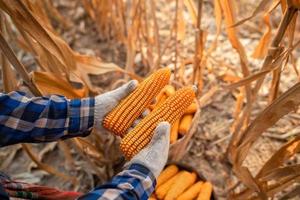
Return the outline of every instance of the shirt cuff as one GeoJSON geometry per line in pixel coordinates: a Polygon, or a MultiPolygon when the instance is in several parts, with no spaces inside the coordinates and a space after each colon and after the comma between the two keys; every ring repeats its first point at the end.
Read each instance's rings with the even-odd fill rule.
{"type": "Polygon", "coordinates": [[[68,112],[68,121],[66,122],[68,125],[68,135],[71,136],[84,136],[88,135],[91,131],[93,127],[94,123],[94,115],[95,99],[93,98],[84,98],[82,99],[74,99],[70,100],[68,112]]]}
{"type": "MultiPolygon", "coordinates": [[[[136,185],[135,191],[140,198],[141,199],[148,199],[153,192],[155,188],[156,184],[156,179],[153,173],[146,167],[140,164],[136,163],[132,163],[124,169],[125,170],[121,172],[116,176],[131,177],[134,179],[138,179],[141,181],[139,185],[136,185]]],[[[134,182],[136,181],[131,181],[134,182]]]]}

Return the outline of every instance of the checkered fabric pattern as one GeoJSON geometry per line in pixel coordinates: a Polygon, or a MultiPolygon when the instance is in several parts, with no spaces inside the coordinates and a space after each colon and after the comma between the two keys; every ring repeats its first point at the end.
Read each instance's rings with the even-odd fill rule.
{"type": "Polygon", "coordinates": [[[25,93],[19,92],[13,92],[6,94],[0,93],[0,147],[17,143],[40,142],[54,141],[60,139],[64,139],[76,136],[85,136],[89,134],[93,125],[94,117],[94,106],[95,102],[94,98],[88,98],[69,100],[62,96],[54,95],[47,97],[37,97],[29,98],[25,96],[25,93]]]}
{"type": "Polygon", "coordinates": [[[139,164],[131,164],[128,168],[117,175],[109,182],[94,189],[88,193],[78,198],[78,200],[147,200],[151,194],[154,190],[156,183],[155,177],[154,176],[149,169],[139,164]]]}

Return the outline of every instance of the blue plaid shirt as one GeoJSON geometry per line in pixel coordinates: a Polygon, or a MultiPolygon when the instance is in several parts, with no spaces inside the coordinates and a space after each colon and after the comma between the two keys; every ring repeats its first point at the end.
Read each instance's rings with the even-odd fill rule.
{"type": "MultiPolygon", "coordinates": [[[[47,142],[79,136],[86,136],[90,133],[93,126],[94,116],[94,112],[95,98],[86,98],[69,100],[62,96],[54,95],[47,97],[38,97],[30,98],[25,96],[25,93],[19,92],[12,92],[7,94],[0,93],[0,147],[18,143],[41,142],[47,142]]],[[[144,166],[137,164],[133,164],[113,178],[112,180],[104,185],[97,187],[88,193],[79,198],[79,200],[93,200],[97,199],[110,200],[128,199],[132,200],[136,199],[147,200],[150,195],[154,190],[156,182],[152,173],[144,166]]]]}

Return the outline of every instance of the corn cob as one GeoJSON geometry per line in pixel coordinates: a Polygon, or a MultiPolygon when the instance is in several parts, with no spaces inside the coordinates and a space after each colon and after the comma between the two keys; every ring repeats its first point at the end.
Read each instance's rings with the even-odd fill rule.
{"type": "Polygon", "coordinates": [[[161,105],[165,102],[168,97],[164,92],[160,97],[159,99],[158,97],[156,104],[154,105],[154,109],[152,110],[154,110],[160,107],[160,105],[161,105]]]}
{"type": "Polygon", "coordinates": [[[197,110],[197,104],[194,102],[186,109],[185,114],[194,114],[197,110]]]}
{"type": "Polygon", "coordinates": [[[186,189],[195,183],[196,179],[197,179],[197,175],[195,173],[185,172],[181,174],[171,187],[167,194],[165,198],[165,200],[172,200],[176,199],[179,195],[183,193],[185,189],[186,189]]]}
{"type": "Polygon", "coordinates": [[[173,125],[171,129],[170,138],[170,142],[171,144],[175,143],[178,138],[178,132],[180,121],[178,118],[173,125]]]}
{"type": "Polygon", "coordinates": [[[163,88],[162,92],[163,91],[168,97],[174,95],[175,93],[175,88],[171,85],[167,85],[163,88]]]}
{"type": "Polygon", "coordinates": [[[142,113],[146,107],[150,105],[150,104],[154,98],[160,91],[169,81],[170,75],[171,74],[170,69],[166,68],[159,70],[151,75],[147,78],[127,97],[118,104],[105,118],[103,122],[103,127],[109,130],[115,134],[120,136],[124,136],[129,128],[132,124],[134,120],[136,120],[142,113]]]}
{"type": "Polygon", "coordinates": [[[210,200],[211,198],[212,188],[212,184],[209,182],[205,182],[202,186],[199,194],[197,200],[210,200]]]}
{"type": "Polygon", "coordinates": [[[177,166],[175,165],[170,165],[165,169],[164,169],[162,173],[158,176],[157,180],[157,184],[156,187],[157,187],[164,183],[176,174],[177,174],[178,170],[179,170],[177,166]]]}
{"type": "Polygon", "coordinates": [[[186,87],[177,91],[174,95],[170,97],[157,109],[153,111],[143,119],[142,119],[140,123],[123,138],[121,142],[120,147],[123,153],[127,159],[131,159],[135,155],[148,144],[151,140],[155,129],[160,122],[166,121],[173,125],[174,122],[181,117],[187,107],[191,104],[195,97],[195,93],[193,87],[186,87]]]}
{"type": "Polygon", "coordinates": [[[161,91],[158,95],[156,99],[156,103],[155,103],[153,108],[152,110],[156,109],[163,103],[164,103],[165,100],[169,97],[175,94],[175,88],[171,85],[166,85],[161,91]]]}
{"type": "Polygon", "coordinates": [[[189,114],[185,115],[184,115],[181,120],[180,122],[179,129],[178,128],[179,133],[183,135],[187,134],[187,133],[189,130],[193,117],[193,115],[189,114]]]}
{"type": "Polygon", "coordinates": [[[202,187],[203,183],[202,181],[199,181],[190,187],[176,199],[180,200],[191,200],[195,199],[198,195],[202,187]]]}
{"type": "Polygon", "coordinates": [[[164,198],[168,192],[169,190],[175,182],[181,175],[182,174],[187,171],[182,171],[178,173],[166,182],[162,184],[162,185],[157,188],[155,192],[157,197],[159,198],[157,199],[164,199],[164,198]]]}

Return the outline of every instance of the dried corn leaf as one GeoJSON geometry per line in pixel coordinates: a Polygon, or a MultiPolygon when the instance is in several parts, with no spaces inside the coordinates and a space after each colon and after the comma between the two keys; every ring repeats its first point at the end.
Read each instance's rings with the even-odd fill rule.
{"type": "MultiPolygon", "coordinates": [[[[294,37],[296,25],[297,20],[298,12],[293,16],[293,18],[289,24],[288,23],[288,27],[287,30],[285,34],[287,35],[289,44],[289,46],[290,48],[293,44],[294,37]]],[[[288,7],[287,4],[287,0],[280,0],[282,13],[284,13],[288,7]]]]}
{"type": "Polygon", "coordinates": [[[226,82],[231,83],[240,81],[242,79],[238,76],[227,73],[225,74],[224,74],[218,77],[219,78],[226,82]]]}
{"type": "Polygon", "coordinates": [[[72,157],[71,148],[67,145],[65,141],[59,140],[58,142],[58,146],[60,150],[64,153],[65,162],[65,166],[66,170],[69,170],[74,169],[75,163],[74,165],[74,161],[72,157]]]}
{"type": "Polygon", "coordinates": [[[277,7],[278,3],[279,5],[280,0],[262,0],[251,15],[251,16],[248,17],[242,20],[241,20],[233,25],[234,26],[238,26],[249,20],[262,13],[264,13],[269,12],[270,8],[277,7]]]}
{"type": "Polygon", "coordinates": [[[266,74],[270,73],[271,70],[264,70],[266,71],[262,71],[255,74],[249,75],[248,77],[244,78],[239,81],[224,87],[227,89],[230,90],[236,89],[238,87],[249,85],[250,83],[260,78],[265,76],[266,74]]]}
{"type": "Polygon", "coordinates": [[[46,6],[46,2],[49,0],[36,1],[30,0],[22,0],[22,3],[28,8],[30,12],[34,13],[34,16],[38,18],[43,22],[43,26],[46,26],[47,28],[48,29],[54,32],[55,32],[48,17],[44,8],[46,6]]]}
{"type": "Polygon", "coordinates": [[[32,91],[34,93],[37,95],[39,95],[41,94],[34,84],[32,84],[31,79],[27,71],[23,65],[18,59],[8,44],[5,40],[1,32],[0,34],[0,48],[2,51],[2,52],[6,57],[12,65],[21,76],[24,81],[27,85],[32,91]]]}
{"type": "Polygon", "coordinates": [[[133,21],[128,31],[128,34],[126,46],[127,50],[126,48],[127,55],[126,60],[126,65],[125,69],[130,72],[134,72],[133,65],[134,67],[134,60],[136,53],[137,50],[136,43],[138,35],[138,29],[140,25],[138,19],[135,19],[138,17],[136,17],[131,20],[133,21]]]}
{"type": "MultiPolygon", "coordinates": [[[[1,53],[0,59],[1,59],[2,74],[3,82],[3,88],[5,92],[9,92],[14,91],[17,87],[17,81],[16,73],[11,67],[6,57],[1,53]]],[[[5,16],[1,13],[1,31],[3,34],[7,34],[6,33],[4,25],[5,16]]]]}
{"type": "Polygon", "coordinates": [[[216,25],[216,34],[215,38],[210,47],[208,50],[208,54],[213,51],[214,51],[217,46],[217,44],[218,38],[221,33],[222,17],[222,10],[220,2],[220,0],[214,0],[214,13],[216,25]]]}
{"type": "MultiPolygon", "coordinates": [[[[251,147],[257,139],[265,130],[273,125],[281,118],[285,115],[292,111],[296,109],[300,103],[300,83],[298,83],[291,88],[279,97],[262,112],[256,118],[250,125],[246,130],[243,135],[243,140],[238,144],[236,144],[237,149],[234,149],[233,157],[234,163],[234,170],[237,175],[248,187],[257,192],[261,191],[261,195],[263,195],[261,186],[259,186],[263,184],[257,181],[260,178],[264,177],[267,173],[281,165],[286,159],[293,155],[300,150],[300,146],[299,137],[285,145],[272,156],[260,171],[254,180],[251,175],[242,165],[251,147]],[[255,184],[257,188],[255,190],[255,184]]],[[[237,195],[239,198],[236,199],[246,199],[253,193],[249,189],[237,195]]]]}
{"type": "MultiPolygon", "coordinates": [[[[273,78],[271,84],[269,95],[269,103],[270,103],[276,99],[279,93],[279,87],[281,75],[281,70],[282,66],[278,67],[280,68],[274,70],[273,73],[273,78]]],[[[286,63],[287,65],[288,58],[286,59],[286,63]]]]}
{"type": "MultiPolygon", "coordinates": [[[[296,181],[296,179],[299,175],[299,164],[295,165],[282,167],[283,163],[291,157],[300,151],[300,136],[292,140],[284,145],[275,153],[272,156],[264,165],[260,171],[254,179],[258,180],[260,185],[265,185],[264,188],[265,193],[272,197],[273,195],[291,184],[290,182],[296,181]]],[[[238,199],[247,199],[254,194],[252,190],[247,189],[234,196],[238,199]]]]}
{"type": "Polygon", "coordinates": [[[268,49],[271,39],[271,32],[270,15],[268,14],[267,13],[264,17],[264,23],[266,24],[267,28],[264,34],[260,40],[258,45],[255,49],[253,54],[252,55],[253,58],[261,59],[265,57],[267,54],[268,49]]]}
{"type": "MultiPolygon", "coordinates": [[[[266,194],[264,193],[262,188],[259,183],[252,175],[248,168],[242,166],[237,169],[239,170],[237,174],[239,179],[250,189],[258,193],[260,199],[267,200],[266,194]]],[[[236,170],[235,167],[234,170],[236,170]]]]}
{"type": "Polygon", "coordinates": [[[27,144],[22,144],[23,149],[24,149],[32,160],[36,163],[39,168],[51,174],[57,175],[57,176],[62,178],[63,180],[67,181],[71,181],[72,183],[76,183],[76,178],[66,175],[58,171],[54,168],[46,164],[40,162],[38,158],[35,155],[32,150],[31,145],[27,144]]]}
{"type": "Polygon", "coordinates": [[[56,148],[57,144],[58,143],[48,143],[44,145],[43,149],[40,150],[38,154],[38,159],[41,160],[42,160],[45,155],[46,154],[51,151],[52,151],[56,148]]]}
{"type": "MultiPolygon", "coordinates": [[[[3,171],[7,170],[11,165],[12,161],[13,162],[16,155],[21,148],[21,146],[19,145],[15,145],[12,149],[8,150],[10,151],[4,154],[6,156],[4,161],[2,162],[1,162],[0,166],[0,170],[3,171]]],[[[2,150],[1,154],[3,152],[2,150]]]]}
{"type": "Polygon", "coordinates": [[[291,176],[287,177],[280,181],[276,182],[268,187],[267,193],[269,197],[274,197],[275,194],[278,194],[286,189],[292,185],[299,182],[300,180],[300,176],[298,175],[294,175],[296,176],[291,176]]]}
{"type": "Polygon", "coordinates": [[[212,99],[212,98],[216,93],[217,92],[218,92],[220,88],[217,86],[213,86],[206,92],[204,92],[206,93],[202,95],[199,100],[199,107],[201,108],[208,105],[209,103],[212,99]]]}
{"type": "Polygon", "coordinates": [[[193,25],[195,26],[193,27],[197,27],[197,14],[196,7],[194,3],[194,1],[190,0],[184,0],[184,4],[188,11],[191,17],[193,25]]]}
{"type": "MultiPolygon", "coordinates": [[[[280,44],[282,41],[284,35],[289,24],[293,18],[293,17],[297,11],[297,10],[291,7],[292,8],[286,9],[286,10],[282,18],[278,29],[276,34],[271,43],[271,48],[266,58],[265,59],[261,68],[261,71],[266,70],[272,66],[271,64],[274,59],[281,53],[282,49],[281,47],[280,49],[280,44]]],[[[266,77],[263,77],[258,80],[257,81],[253,90],[254,98],[252,99],[255,99],[264,81],[264,78],[266,77]]],[[[292,49],[295,47],[291,48],[292,49]]]]}
{"type": "MultiPolygon", "coordinates": [[[[109,68],[109,67],[96,58],[77,54],[73,51],[71,49],[65,41],[64,41],[49,28],[47,26],[43,26],[44,22],[45,14],[34,10],[29,11],[27,7],[34,7],[31,3],[33,1],[28,0],[26,6],[19,0],[12,2],[8,1],[0,2],[0,7],[9,14],[22,34],[28,45],[37,56],[39,60],[39,64],[49,71],[56,73],[59,75],[63,73],[67,75],[68,80],[76,83],[80,83],[83,88],[86,83],[90,90],[94,90],[87,74],[100,74],[116,70],[117,66],[109,65],[113,68],[109,68]],[[30,37],[26,37],[27,33],[30,37]],[[30,12],[35,12],[34,15],[30,12]]],[[[118,71],[124,72],[124,70],[120,70],[118,71]]]]}
{"type": "Polygon", "coordinates": [[[180,41],[184,40],[185,36],[185,30],[186,32],[185,25],[185,21],[183,15],[184,10],[183,9],[182,0],[180,0],[177,13],[177,40],[180,41]]]}
{"type": "MultiPolygon", "coordinates": [[[[56,21],[60,23],[65,27],[69,27],[73,24],[63,16],[60,13],[57,9],[53,4],[53,1],[49,0],[43,0],[41,1],[36,1],[38,2],[42,2],[49,16],[50,17],[51,17],[56,20],[56,21]]],[[[40,9],[41,9],[42,5],[41,7],[36,7],[40,9]]]]}
{"type": "Polygon", "coordinates": [[[58,76],[55,74],[47,72],[33,72],[32,76],[32,80],[43,94],[43,95],[47,95],[56,94],[65,96],[70,99],[86,97],[88,95],[88,91],[87,87],[82,87],[84,88],[78,89],[74,88],[67,80],[67,78],[63,76],[58,76]]]}
{"type": "Polygon", "coordinates": [[[295,189],[294,187],[289,193],[287,193],[280,197],[280,200],[293,199],[297,199],[295,198],[299,197],[300,191],[300,185],[296,186],[295,185],[295,189]]]}
{"type": "Polygon", "coordinates": [[[244,90],[241,90],[237,97],[236,103],[233,115],[234,118],[238,118],[239,115],[242,109],[244,101],[244,97],[245,93],[244,95],[244,90]]]}
{"type": "Polygon", "coordinates": [[[269,181],[273,180],[280,181],[278,180],[283,179],[290,176],[299,176],[300,174],[300,165],[298,164],[289,166],[282,167],[278,167],[278,166],[274,169],[271,170],[265,175],[261,178],[258,180],[263,181],[269,181]]]}
{"type": "Polygon", "coordinates": [[[221,8],[222,8],[227,28],[226,30],[230,41],[232,45],[236,50],[242,54],[241,56],[245,56],[244,49],[239,40],[237,35],[236,30],[234,27],[229,27],[234,24],[236,16],[235,17],[234,7],[236,6],[232,0],[223,0],[225,1],[220,1],[221,8]]]}
{"type": "MultiPolygon", "coordinates": [[[[265,77],[265,75],[269,73],[282,67],[282,63],[288,58],[289,54],[294,48],[294,47],[292,48],[282,52],[281,54],[277,56],[275,60],[269,65],[267,70],[263,70],[257,73],[250,75],[249,76],[244,78],[239,81],[234,83],[227,86],[225,86],[225,88],[231,90],[241,86],[245,86],[250,84],[252,82],[261,78],[265,77]]],[[[295,44],[298,45],[299,43],[295,44]]]]}
{"type": "Polygon", "coordinates": [[[30,35],[38,43],[42,46],[48,51],[50,55],[54,56],[64,67],[64,72],[68,73],[69,69],[76,69],[74,60],[70,49],[66,43],[60,38],[44,26],[42,24],[44,21],[39,22],[40,18],[35,17],[28,9],[21,0],[11,1],[5,0],[0,2],[0,6],[6,13],[10,15],[12,19],[18,28],[21,29],[30,35]]]}
{"type": "Polygon", "coordinates": [[[238,200],[250,199],[261,200],[262,198],[266,200],[274,197],[275,194],[279,194],[281,192],[285,190],[292,185],[300,181],[300,176],[298,175],[291,175],[279,180],[273,181],[273,183],[266,185],[263,186],[263,193],[264,197],[258,197],[256,192],[254,191],[249,191],[251,190],[244,191],[238,194],[235,194],[231,196],[231,199],[238,200]]]}
{"type": "Polygon", "coordinates": [[[261,113],[260,113],[247,129],[244,134],[244,138],[238,146],[237,151],[235,157],[235,166],[240,166],[245,159],[248,152],[250,148],[255,141],[265,130],[273,125],[282,117],[292,111],[296,110],[300,102],[300,83],[297,83],[291,88],[280,96],[261,113]]]}
{"type": "Polygon", "coordinates": [[[103,158],[104,158],[103,154],[100,153],[95,147],[95,146],[88,141],[84,139],[80,138],[74,138],[73,140],[78,147],[86,154],[94,158],[95,159],[99,160],[103,158]]]}
{"type": "Polygon", "coordinates": [[[283,163],[291,157],[293,156],[300,151],[300,137],[298,136],[285,144],[277,151],[272,156],[265,164],[260,171],[257,176],[257,178],[261,178],[263,177],[271,171],[283,165],[283,163]]]}
{"type": "Polygon", "coordinates": [[[82,3],[85,9],[93,21],[94,19],[95,21],[95,14],[92,3],[89,2],[91,1],[81,0],[82,3]]]}
{"type": "MultiPolygon", "coordinates": [[[[244,77],[246,77],[250,75],[250,73],[248,67],[248,62],[244,47],[243,47],[238,38],[237,33],[234,27],[228,27],[235,23],[235,9],[234,11],[235,6],[234,1],[230,0],[221,0],[223,1],[219,1],[224,15],[225,21],[227,28],[226,30],[230,41],[232,45],[237,51],[239,55],[241,64],[241,69],[244,77]]],[[[241,127],[243,123],[248,122],[249,117],[251,112],[252,104],[252,97],[251,86],[249,85],[245,85],[247,103],[245,108],[243,109],[247,109],[247,112],[244,112],[244,116],[239,119],[242,119],[237,126],[241,127]]],[[[238,132],[237,132],[233,134],[232,141],[236,140],[238,136],[238,132]]]]}
{"type": "MultiPolygon", "coordinates": [[[[90,1],[82,0],[83,5],[85,9],[91,18],[95,23],[101,38],[106,39],[114,38],[124,43],[126,30],[125,15],[126,15],[125,11],[126,3],[122,0],[112,0],[114,1],[106,0],[94,0],[90,1]]],[[[132,4],[131,7],[135,7],[132,4]]],[[[134,2],[131,3],[134,4],[134,2]]]]}
{"type": "Polygon", "coordinates": [[[87,86],[91,89],[93,87],[88,76],[89,75],[99,75],[110,72],[117,72],[126,74],[133,79],[140,81],[142,80],[142,78],[134,73],[132,73],[128,71],[121,68],[115,64],[113,63],[108,63],[102,62],[99,58],[85,55],[81,55],[76,53],[74,53],[78,68],[75,72],[78,76],[82,76],[86,82],[87,86]]]}
{"type": "Polygon", "coordinates": [[[293,46],[293,42],[295,37],[296,26],[297,22],[298,12],[296,12],[288,27],[287,32],[289,44],[289,47],[293,46]]]}

